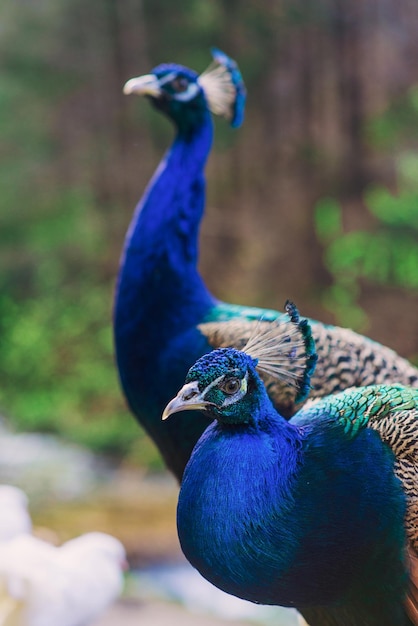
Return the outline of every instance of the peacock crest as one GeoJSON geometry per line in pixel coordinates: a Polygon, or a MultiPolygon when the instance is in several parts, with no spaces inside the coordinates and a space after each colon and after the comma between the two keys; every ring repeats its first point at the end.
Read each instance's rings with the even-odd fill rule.
{"type": "Polygon", "coordinates": [[[283,320],[279,318],[274,322],[263,323],[262,318],[257,322],[253,332],[242,350],[257,361],[257,371],[269,377],[277,378],[288,384],[297,388],[296,402],[300,402],[306,398],[310,390],[310,380],[315,368],[317,357],[314,340],[312,336],[311,327],[306,319],[301,319],[297,307],[288,300],[285,305],[285,310],[289,318],[290,324],[283,323],[283,320]]]}
{"type": "Polygon", "coordinates": [[[243,121],[246,96],[246,89],[240,71],[236,62],[220,50],[216,48],[211,49],[213,60],[209,67],[199,76],[198,81],[205,94],[209,108],[212,113],[226,118],[234,128],[241,125],[243,121]]]}

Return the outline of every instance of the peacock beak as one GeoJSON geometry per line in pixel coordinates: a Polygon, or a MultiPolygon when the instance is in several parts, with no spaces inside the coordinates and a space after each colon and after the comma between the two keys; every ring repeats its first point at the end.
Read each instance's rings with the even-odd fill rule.
{"type": "Polygon", "coordinates": [[[194,381],[186,384],[182,387],[176,397],[171,400],[165,408],[162,415],[162,420],[165,420],[173,414],[180,411],[191,410],[205,410],[214,404],[212,403],[202,400],[202,393],[198,390],[198,382],[194,381]]]}
{"type": "Polygon", "coordinates": [[[142,95],[146,95],[154,97],[159,97],[161,93],[160,85],[156,76],[152,74],[149,74],[130,79],[127,81],[123,88],[123,93],[126,95],[133,94],[142,95]]]}

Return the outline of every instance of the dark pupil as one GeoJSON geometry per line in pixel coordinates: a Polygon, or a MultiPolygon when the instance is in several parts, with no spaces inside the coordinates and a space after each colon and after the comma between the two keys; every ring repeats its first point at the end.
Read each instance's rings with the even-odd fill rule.
{"type": "Polygon", "coordinates": [[[223,388],[226,394],[233,394],[237,392],[239,388],[240,384],[238,379],[234,378],[227,380],[224,384],[223,388]]]}
{"type": "Polygon", "coordinates": [[[187,90],[188,86],[188,82],[186,79],[182,78],[177,78],[173,80],[171,84],[174,91],[178,92],[182,92],[187,90]]]}

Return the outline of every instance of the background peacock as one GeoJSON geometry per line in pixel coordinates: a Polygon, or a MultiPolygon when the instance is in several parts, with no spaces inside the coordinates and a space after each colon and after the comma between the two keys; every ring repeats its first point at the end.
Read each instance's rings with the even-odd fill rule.
{"type": "MultiPolygon", "coordinates": [[[[187,68],[174,64],[162,64],[147,75],[128,81],[123,91],[147,96],[155,107],[171,119],[176,129],[174,142],[157,169],[136,209],[125,241],[115,299],[114,329],[117,363],[122,387],[131,410],[158,446],[168,467],[180,479],[194,445],[209,422],[205,416],[180,415],[175,424],[161,424],[160,415],[167,402],[180,386],[189,368],[201,355],[221,346],[243,347],[261,317],[265,326],[278,319],[284,323],[277,327],[277,334],[288,339],[293,347],[283,351],[280,376],[266,372],[264,378],[275,405],[286,416],[290,416],[307,391],[292,384],[295,378],[293,353],[299,351],[303,342],[286,317],[279,312],[219,302],[207,289],[197,269],[199,227],[205,204],[205,187],[204,168],[211,147],[213,134],[211,112],[224,116],[236,127],[242,122],[245,102],[245,90],[238,66],[222,52],[215,49],[213,65],[201,75],[187,68]]],[[[392,351],[349,330],[313,323],[313,333],[317,344],[318,362],[312,381],[312,396],[323,396],[351,386],[397,381],[409,385],[418,384],[418,371],[392,351]]]]}
{"type": "MultiPolygon", "coordinates": [[[[417,568],[418,526],[418,390],[398,385],[379,385],[353,389],[308,403],[287,422],[274,408],[257,371],[273,358],[277,346],[272,332],[269,337],[255,336],[242,352],[231,348],[219,349],[201,357],[188,373],[185,385],[165,409],[164,418],[178,411],[200,409],[214,420],[197,443],[184,473],[179,499],[177,520],[180,542],[186,557],[210,582],[229,593],[254,602],[297,607],[311,626],[409,626],[418,624],[417,568]]],[[[314,348],[306,328],[307,354],[314,348]]]]}

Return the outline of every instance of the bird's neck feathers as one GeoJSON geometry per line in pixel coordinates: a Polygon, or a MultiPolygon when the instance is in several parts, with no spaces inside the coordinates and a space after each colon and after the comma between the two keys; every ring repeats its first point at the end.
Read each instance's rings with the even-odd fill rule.
{"type": "Polygon", "coordinates": [[[135,211],[126,239],[125,253],[129,258],[129,254],[153,257],[167,255],[173,267],[178,263],[195,263],[197,256],[197,243],[198,231],[205,204],[205,191],[204,168],[212,142],[213,132],[211,119],[208,113],[204,122],[191,133],[178,132],[172,145],[159,165],[135,211]]]}
{"type": "Polygon", "coordinates": [[[211,582],[228,593],[257,602],[257,589],[253,597],[251,589],[253,584],[258,587],[257,579],[268,577],[273,581],[284,571],[290,559],[286,537],[292,524],[293,498],[292,494],[294,478],[299,462],[299,433],[296,429],[265,414],[254,426],[219,424],[215,422],[208,427],[195,447],[184,473],[179,498],[177,516],[178,532],[182,549],[188,560],[211,582]],[[259,558],[274,535],[274,542],[282,547],[272,559],[259,558]],[[258,540],[252,545],[247,541],[255,529],[259,529],[258,540]],[[275,521],[273,535],[270,523],[273,517],[275,521]],[[226,579],[237,581],[231,584],[225,583],[226,579]],[[273,515],[270,506],[275,502],[273,515]]]}
{"type": "Polygon", "coordinates": [[[268,483],[283,491],[283,496],[289,497],[292,478],[299,466],[303,435],[301,430],[288,422],[278,414],[272,405],[263,387],[261,394],[252,394],[252,397],[259,396],[251,406],[252,415],[251,422],[241,423],[214,421],[205,431],[196,445],[184,476],[185,481],[189,471],[191,476],[201,474],[200,479],[191,478],[196,484],[207,479],[217,481],[219,477],[215,471],[220,467],[223,478],[222,489],[225,489],[225,481],[231,480],[231,492],[249,495],[258,491],[251,482],[260,479],[262,483],[268,483]],[[216,470],[212,471],[215,465],[216,470]]]}
{"type": "Polygon", "coordinates": [[[209,118],[192,137],[179,134],[157,170],[136,210],[125,241],[116,290],[114,309],[114,325],[116,356],[123,389],[135,414],[142,413],[144,421],[154,428],[154,438],[163,437],[170,443],[170,430],[157,428],[162,408],[170,396],[175,393],[186,373],[183,351],[191,345],[196,347],[196,356],[188,354],[187,359],[197,358],[207,347],[206,341],[202,347],[201,334],[193,327],[203,319],[216,302],[197,271],[198,230],[205,203],[205,185],[203,170],[212,139],[212,125],[209,118]],[[160,380],[170,381],[162,390],[160,380]],[[163,353],[170,348],[169,359],[164,358],[163,353]],[[170,367],[168,379],[161,373],[170,367]],[[194,336],[187,339],[184,335],[185,331],[194,336]],[[173,362],[177,358],[180,364],[178,368],[173,362]],[[172,346],[176,340],[179,346],[172,346]],[[153,413],[159,405],[158,413],[153,413]]]}
{"type": "Polygon", "coordinates": [[[116,315],[148,315],[151,310],[162,309],[158,315],[168,316],[171,303],[184,302],[184,311],[189,305],[189,312],[202,317],[214,303],[197,270],[199,228],[205,204],[205,181],[203,171],[212,140],[212,122],[208,112],[204,123],[190,135],[178,133],[172,146],[156,171],[136,209],[128,231],[122,256],[116,295],[116,315]]]}

